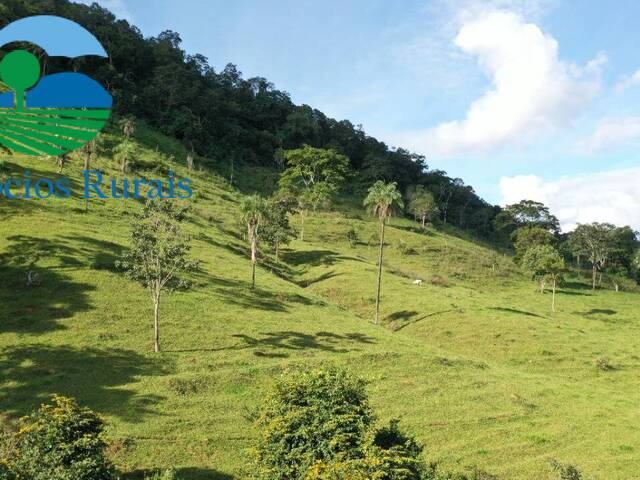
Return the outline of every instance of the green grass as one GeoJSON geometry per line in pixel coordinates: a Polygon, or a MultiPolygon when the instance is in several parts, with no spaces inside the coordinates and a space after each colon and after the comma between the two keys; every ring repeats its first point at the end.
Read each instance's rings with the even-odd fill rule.
{"type": "MultiPolygon", "coordinates": [[[[419,234],[413,221],[394,219],[388,231],[383,288],[383,325],[371,325],[373,315],[377,225],[351,202],[333,212],[317,214],[307,221],[304,243],[296,241],[283,253],[284,264],[275,265],[268,251],[257,276],[258,289],[250,290],[250,266],[238,219],[239,194],[214,173],[199,171],[190,174],[196,184],[188,230],[193,236],[193,256],[203,261],[192,291],[165,297],[162,309],[162,354],[152,354],[151,304],[145,291],[113,271],[114,260],[127,248],[131,213],[140,207],[136,201],[93,200],[86,214],[83,199],[18,201],[0,200],[0,409],[8,420],[24,414],[56,393],[70,395],[104,415],[109,424],[110,455],[130,479],[153,467],[175,467],[183,479],[251,479],[252,420],[265,390],[286,366],[331,361],[347,366],[370,381],[369,394],[381,421],[396,417],[426,445],[426,457],[454,471],[469,471],[476,466],[503,479],[551,479],[548,459],[574,464],[588,475],[607,480],[635,478],[640,468],[639,404],[637,339],[640,333],[636,292],[589,291],[586,282],[574,278],[558,295],[558,314],[550,313],[550,295],[541,295],[504,253],[498,253],[452,229],[419,234]],[[350,249],[345,234],[352,225],[359,233],[361,244],[350,249]],[[401,253],[400,239],[416,254],[401,253]],[[27,272],[31,272],[36,285],[26,286],[27,272]],[[422,286],[411,285],[415,277],[426,280],[422,286]]],[[[142,150],[141,167],[187,175],[180,145],[140,126],[138,133],[142,150]]],[[[15,175],[27,167],[33,176],[56,177],[54,161],[6,159],[15,175]]],[[[73,177],[79,193],[81,161],[75,159],[63,174],[73,177]]],[[[113,161],[101,156],[95,165],[109,175],[117,175],[113,161]]],[[[251,170],[240,173],[243,190],[251,190],[251,170]]],[[[268,176],[260,169],[256,189],[262,189],[268,176]]],[[[138,175],[158,175],[146,170],[138,175]]]]}

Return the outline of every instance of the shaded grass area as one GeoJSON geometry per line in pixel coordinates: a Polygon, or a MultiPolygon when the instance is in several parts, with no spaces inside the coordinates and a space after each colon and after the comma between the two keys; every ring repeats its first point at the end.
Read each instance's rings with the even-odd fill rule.
{"type": "MultiPolygon", "coordinates": [[[[639,296],[632,292],[590,291],[578,277],[558,292],[558,314],[551,315],[549,295],[541,295],[504,252],[496,252],[458,232],[430,229],[425,235],[408,220],[394,219],[388,231],[383,284],[383,326],[372,326],[377,224],[348,202],[333,212],[314,215],[306,223],[307,242],[294,241],[282,254],[283,263],[277,265],[266,251],[255,291],[250,288],[250,263],[237,212],[239,194],[222,178],[207,171],[186,172],[182,146],[140,126],[140,165],[193,177],[195,193],[187,229],[193,238],[193,256],[202,261],[191,292],[167,296],[163,304],[162,354],[152,355],[151,307],[146,291],[118,275],[113,264],[127,247],[130,216],[138,203],[92,200],[86,215],[82,199],[0,203],[0,411],[15,419],[55,393],[70,395],[107,417],[112,459],[132,480],[155,468],[174,467],[183,479],[251,479],[251,446],[256,435],[251,425],[265,388],[289,365],[335,362],[349,367],[370,381],[369,393],[382,422],[395,416],[425,444],[427,457],[454,471],[471,471],[475,466],[506,479],[551,479],[548,458],[575,464],[583,471],[607,479],[632,479],[640,467],[637,376],[640,366],[637,344],[640,322],[636,313],[639,296]],[[350,248],[345,234],[353,226],[359,234],[358,246],[350,248]],[[596,359],[606,356],[608,369],[597,368],[596,359]],[[424,281],[421,287],[411,284],[417,277],[424,281]]],[[[8,162],[15,175],[27,167],[36,175],[56,178],[54,161],[14,158],[8,162]]],[[[73,159],[65,174],[80,185],[81,160],[73,159]]],[[[104,154],[95,163],[107,175],[115,175],[115,164],[104,154]]],[[[243,190],[250,190],[250,170],[242,174],[243,190]]],[[[135,175],[158,175],[153,171],[139,170],[135,175]]]]}

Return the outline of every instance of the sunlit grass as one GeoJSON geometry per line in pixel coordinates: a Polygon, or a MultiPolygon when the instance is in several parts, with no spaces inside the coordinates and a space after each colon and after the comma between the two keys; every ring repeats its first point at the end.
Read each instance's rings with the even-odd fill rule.
{"type": "MultiPolygon", "coordinates": [[[[136,201],[92,200],[87,214],[78,193],[81,165],[75,158],[63,174],[73,177],[77,195],[70,199],[22,201],[0,200],[0,348],[0,411],[15,419],[55,393],[70,395],[107,417],[112,459],[126,472],[159,467],[176,467],[184,479],[251,478],[252,417],[265,389],[286,366],[329,361],[347,365],[370,381],[369,393],[382,421],[395,416],[425,444],[427,457],[452,470],[467,471],[475,466],[505,479],[550,479],[549,458],[576,465],[587,474],[609,479],[632,479],[640,468],[638,421],[639,320],[636,313],[639,296],[633,292],[590,291],[582,281],[574,279],[558,296],[558,313],[551,315],[549,295],[541,295],[504,253],[497,253],[453,230],[419,233],[413,221],[394,219],[388,230],[380,328],[372,325],[377,225],[351,202],[349,208],[316,215],[306,223],[306,242],[295,241],[283,255],[284,264],[275,266],[267,252],[257,278],[258,289],[249,289],[251,269],[237,213],[239,194],[228,188],[226,180],[206,171],[186,172],[183,147],[141,126],[141,169],[140,175],[155,176],[169,168],[194,179],[195,191],[188,228],[193,238],[193,256],[203,261],[192,291],[166,297],[162,307],[162,354],[152,354],[151,304],[147,293],[114,271],[113,262],[128,244],[130,214],[140,207],[136,201]],[[361,242],[351,249],[345,233],[353,225],[361,242]],[[36,274],[34,286],[25,285],[28,271],[36,274]],[[606,358],[610,369],[599,368],[598,358],[606,358]],[[401,239],[414,253],[402,254],[401,239]],[[424,280],[422,287],[411,284],[416,277],[424,280]]],[[[14,176],[28,167],[33,176],[57,177],[53,161],[6,158],[14,176]]],[[[101,156],[94,165],[108,175],[118,175],[114,161],[101,156]]],[[[251,190],[250,170],[241,174],[243,188],[251,190]]]]}

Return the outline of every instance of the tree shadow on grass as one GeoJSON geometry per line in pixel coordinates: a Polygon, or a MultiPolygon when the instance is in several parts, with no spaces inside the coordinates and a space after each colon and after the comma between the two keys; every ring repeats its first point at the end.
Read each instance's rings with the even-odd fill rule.
{"type": "Polygon", "coordinates": [[[54,393],[76,398],[80,404],[102,413],[113,415],[130,422],[141,422],[145,415],[156,414],[153,407],[164,398],[157,395],[139,394],[130,385],[139,379],[168,372],[170,367],[166,365],[166,358],[161,362],[129,350],[118,349],[104,350],[93,348],[56,347],[36,344],[5,348],[0,354],[0,411],[18,417],[27,414],[49,399],[54,393]]]}
{"type": "Polygon", "coordinates": [[[592,285],[584,282],[572,281],[565,281],[567,282],[563,282],[563,286],[570,289],[577,290],[592,290],[592,285]]]}
{"type": "Polygon", "coordinates": [[[588,311],[583,313],[583,315],[614,315],[618,313],[616,310],[608,309],[592,309],[588,311]]]}
{"type": "Polygon", "coordinates": [[[115,271],[115,263],[122,255],[125,249],[123,246],[109,241],[97,239],[85,236],[77,236],[73,237],[62,237],[67,240],[81,243],[81,247],[76,249],[75,256],[82,255],[88,261],[91,268],[97,270],[106,270],[115,271]]]}
{"type": "Polygon", "coordinates": [[[353,346],[357,344],[372,344],[376,341],[369,336],[359,333],[349,333],[343,335],[322,331],[311,334],[293,331],[281,331],[277,332],[263,332],[259,338],[243,334],[232,335],[243,342],[228,349],[233,350],[240,350],[251,349],[256,356],[281,358],[288,357],[290,351],[318,350],[335,353],[345,353],[356,350],[353,346]]]}
{"type": "Polygon", "coordinates": [[[331,270],[320,275],[314,278],[306,279],[293,282],[297,284],[297,285],[303,288],[306,288],[312,285],[332,278],[343,275],[343,273],[336,273],[335,270],[331,270]]]}
{"type": "Polygon", "coordinates": [[[87,294],[95,288],[90,285],[73,281],[66,275],[49,268],[42,268],[34,266],[18,266],[0,265],[0,327],[0,332],[14,332],[35,334],[65,328],[56,322],[57,320],[71,317],[78,312],[88,311],[93,308],[87,294]]]}
{"type": "Polygon", "coordinates": [[[114,243],[87,237],[60,237],[49,239],[23,235],[15,235],[7,238],[9,243],[0,256],[0,316],[3,320],[0,324],[0,332],[12,331],[28,333],[38,333],[62,328],[55,320],[71,317],[76,313],[92,309],[87,293],[95,288],[89,284],[72,281],[65,271],[86,268],[113,270],[116,259],[121,255],[124,248],[114,243]]]}
{"type": "Polygon", "coordinates": [[[508,313],[512,313],[520,315],[533,317],[540,318],[547,318],[543,316],[532,312],[531,312],[505,307],[490,307],[489,309],[491,310],[508,313]]]}
{"type": "Polygon", "coordinates": [[[567,290],[565,287],[565,289],[561,289],[557,290],[557,293],[560,294],[572,296],[593,296],[593,293],[588,293],[580,291],[571,290],[567,290]]]}
{"type": "MultiPolygon", "coordinates": [[[[244,308],[248,308],[278,312],[287,312],[290,305],[325,305],[325,303],[299,294],[265,290],[258,285],[256,288],[251,288],[251,282],[226,278],[216,277],[207,277],[200,285],[202,286],[207,285],[214,286],[213,294],[222,302],[244,308]]],[[[259,285],[261,279],[258,275],[257,282],[259,285]]]]}
{"type": "Polygon", "coordinates": [[[329,266],[333,265],[341,260],[350,260],[359,262],[363,261],[355,257],[349,257],[341,255],[333,251],[327,250],[304,250],[302,251],[290,251],[283,254],[283,259],[287,264],[295,266],[303,265],[308,266],[318,266],[322,265],[329,266]]]}
{"type": "Polygon", "coordinates": [[[391,321],[400,321],[405,322],[398,326],[394,331],[399,331],[405,328],[410,325],[417,323],[426,319],[437,316],[443,314],[453,312],[461,312],[461,309],[448,309],[423,315],[423,316],[414,319],[418,312],[412,311],[406,311],[406,310],[393,313],[386,317],[386,320],[391,321]]]}
{"type": "MultiPolygon", "coordinates": [[[[233,480],[237,477],[215,470],[195,467],[188,467],[186,468],[178,468],[174,469],[177,479],[184,480],[233,480]]],[[[137,470],[123,475],[122,480],[143,480],[158,472],[157,471],[151,470],[137,470]]]]}

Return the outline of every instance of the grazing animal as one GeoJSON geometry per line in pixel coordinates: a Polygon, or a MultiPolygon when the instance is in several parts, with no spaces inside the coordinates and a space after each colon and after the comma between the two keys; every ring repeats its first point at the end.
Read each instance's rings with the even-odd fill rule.
{"type": "Polygon", "coordinates": [[[418,279],[417,279],[413,281],[413,284],[416,285],[422,285],[423,281],[424,280],[418,279]]]}

